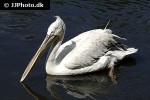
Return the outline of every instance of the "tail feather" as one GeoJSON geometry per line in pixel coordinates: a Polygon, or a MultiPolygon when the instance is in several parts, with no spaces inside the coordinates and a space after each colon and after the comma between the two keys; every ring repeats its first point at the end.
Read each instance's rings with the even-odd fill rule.
{"type": "Polygon", "coordinates": [[[128,48],[128,49],[124,51],[125,50],[119,50],[109,51],[104,55],[109,56],[115,57],[119,60],[123,59],[125,56],[135,53],[139,50],[138,49],[132,48],[128,48]]]}
{"type": "Polygon", "coordinates": [[[125,40],[128,40],[126,38],[122,38],[117,35],[113,34],[112,33],[113,37],[114,37],[125,40]]]}
{"type": "Polygon", "coordinates": [[[137,52],[138,50],[139,49],[132,48],[128,48],[126,52],[126,55],[129,55],[137,52]]]}

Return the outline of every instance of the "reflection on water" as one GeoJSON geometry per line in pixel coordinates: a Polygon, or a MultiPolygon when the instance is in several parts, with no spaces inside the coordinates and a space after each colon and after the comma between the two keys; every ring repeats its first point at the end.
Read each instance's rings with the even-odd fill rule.
{"type": "Polygon", "coordinates": [[[51,76],[47,75],[46,78],[46,87],[49,92],[56,98],[59,99],[57,98],[62,98],[63,100],[63,95],[59,94],[59,92],[58,88],[60,88],[60,87],[64,89],[65,89],[66,94],[70,95],[76,98],[86,98],[88,97],[94,99],[96,98],[94,97],[100,94],[106,94],[111,85],[112,85],[109,78],[105,75],[100,75],[100,74],[98,75],[93,75],[77,76],[51,76]]]}
{"type": "Polygon", "coordinates": [[[27,85],[23,83],[21,83],[25,90],[33,97],[34,97],[35,100],[48,100],[48,98],[46,98],[46,97],[39,94],[33,90],[27,85]]]}
{"type": "MultiPolygon", "coordinates": [[[[96,73],[98,74],[85,75],[81,76],[53,76],[47,75],[46,78],[46,87],[48,91],[55,99],[64,99],[64,94],[63,96],[62,90],[64,90],[65,94],[67,94],[74,97],[75,98],[87,98],[96,99],[95,97],[99,95],[103,95],[107,94],[107,92],[112,85],[112,83],[109,78],[105,75],[104,74],[100,74],[96,73]],[[58,89],[63,88],[60,90],[58,89]]],[[[40,94],[33,90],[26,84],[22,83],[22,85],[27,92],[33,97],[36,99],[34,100],[48,100],[48,98],[40,94]]]]}

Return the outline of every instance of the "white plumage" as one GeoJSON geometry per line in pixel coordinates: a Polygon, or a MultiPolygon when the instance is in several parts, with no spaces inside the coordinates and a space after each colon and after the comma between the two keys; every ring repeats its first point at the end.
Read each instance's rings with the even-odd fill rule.
{"type": "MultiPolygon", "coordinates": [[[[91,30],[80,34],[72,39],[63,44],[59,47],[60,46],[53,47],[55,48],[51,51],[53,52],[53,50],[57,51],[55,55],[55,57],[50,56],[48,60],[47,59],[46,70],[47,74],[54,75],[74,75],[97,71],[101,70],[105,68],[109,68],[113,67],[115,62],[122,59],[124,56],[128,55],[128,48],[127,51],[122,50],[118,50],[110,51],[111,47],[115,45],[117,43],[115,39],[116,38],[123,39],[125,38],[121,38],[118,36],[111,33],[113,32],[109,29],[94,29],[96,30],[91,30]],[[52,58],[54,58],[54,60],[49,60],[52,58]]],[[[131,49],[132,53],[134,53],[138,50],[133,48],[131,49]]],[[[58,16],[56,21],[59,21],[57,20],[64,22],[58,16]]]]}
{"type": "MultiPolygon", "coordinates": [[[[133,48],[128,48],[124,50],[122,47],[117,45],[118,42],[115,40],[116,38],[121,39],[125,39],[111,33],[113,32],[109,29],[96,29],[92,30],[82,33],[70,40],[63,44],[62,43],[66,29],[65,24],[62,19],[58,16],[56,16],[56,21],[49,26],[48,30],[47,35],[45,39],[39,49],[35,55],[37,57],[33,57],[34,60],[38,58],[41,52],[45,50],[49,45],[50,44],[52,45],[47,58],[46,65],[46,73],[52,75],[72,75],[83,74],[91,72],[98,71],[103,69],[110,68],[109,76],[114,80],[113,71],[115,63],[116,62],[122,59],[127,55],[137,52],[137,49],[133,48]],[[54,39],[53,40],[54,37],[59,37],[54,39]]],[[[28,66],[29,67],[33,66],[35,62],[31,61],[28,66]]]]}

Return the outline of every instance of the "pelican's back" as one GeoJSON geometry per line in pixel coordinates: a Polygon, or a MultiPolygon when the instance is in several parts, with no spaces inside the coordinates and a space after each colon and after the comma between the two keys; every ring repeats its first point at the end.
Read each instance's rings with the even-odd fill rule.
{"type": "Polygon", "coordinates": [[[62,57],[60,58],[63,58],[61,62],[59,63],[61,63],[67,67],[67,68],[72,69],[76,69],[89,66],[93,64],[94,63],[109,50],[112,45],[116,43],[114,37],[119,37],[115,35],[113,35],[111,30],[107,29],[104,30],[100,29],[95,29],[97,30],[93,30],[85,32],[68,41],[62,45],[58,51],[58,53],[56,59],[59,59],[60,57],[59,55],[64,52],[65,52],[64,48],[65,48],[67,52],[68,48],[70,49],[68,53],[62,57]],[[67,47],[67,48],[64,47],[68,46],[67,47]],[[69,44],[71,45],[66,45],[69,44]],[[63,51],[62,49],[63,47],[63,51]]]}

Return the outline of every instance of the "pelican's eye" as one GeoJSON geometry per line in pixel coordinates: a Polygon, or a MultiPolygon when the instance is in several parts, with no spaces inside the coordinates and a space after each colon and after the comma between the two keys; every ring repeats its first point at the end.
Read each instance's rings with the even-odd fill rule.
{"type": "Polygon", "coordinates": [[[54,31],[51,31],[51,33],[54,33],[54,31]]]}

